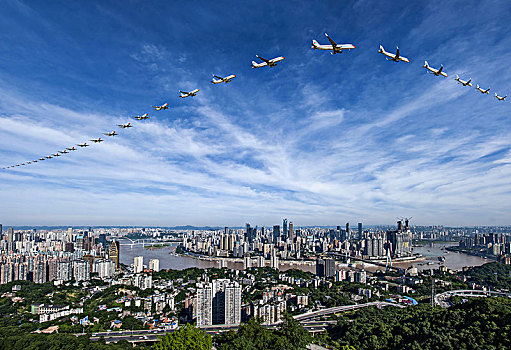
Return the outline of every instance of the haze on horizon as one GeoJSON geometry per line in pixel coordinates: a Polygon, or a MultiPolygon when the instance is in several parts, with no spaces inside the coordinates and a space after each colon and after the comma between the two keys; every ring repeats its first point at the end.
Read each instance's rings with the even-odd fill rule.
{"type": "Polygon", "coordinates": [[[0,167],[41,157],[116,129],[119,135],[98,145],[28,167],[0,171],[0,222],[5,225],[164,226],[190,225],[205,226],[278,225],[286,217],[297,226],[394,223],[396,216],[413,216],[412,224],[456,226],[511,225],[511,141],[510,101],[497,101],[492,94],[511,94],[511,37],[508,23],[509,1],[392,2],[358,1],[309,3],[248,1],[234,8],[229,2],[84,2],[35,3],[21,0],[7,0],[0,10],[0,167]],[[312,39],[326,44],[325,31],[339,43],[354,43],[357,49],[336,55],[310,49],[312,39]],[[286,56],[276,68],[249,68],[256,54],[267,58],[286,56]],[[377,52],[380,44],[393,53],[397,45],[410,64],[389,62],[377,52]],[[455,83],[455,74],[491,90],[489,96],[455,83]],[[449,78],[430,76],[422,67],[425,59],[435,68],[443,64],[449,78]],[[209,82],[212,75],[237,74],[232,83],[215,85],[209,82]],[[188,91],[200,87],[198,96],[180,100],[178,90],[188,91]],[[129,117],[150,112],[151,119],[138,123],[129,117]],[[150,106],[169,102],[170,110],[153,112],[150,106]],[[116,125],[131,121],[135,127],[121,131],[116,125]]]}

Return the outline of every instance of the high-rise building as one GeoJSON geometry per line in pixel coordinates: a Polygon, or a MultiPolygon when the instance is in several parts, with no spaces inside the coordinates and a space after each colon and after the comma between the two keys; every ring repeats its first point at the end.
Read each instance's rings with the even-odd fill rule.
{"type": "Polygon", "coordinates": [[[67,242],[72,242],[73,234],[73,228],[68,228],[67,235],[67,242]]]}
{"type": "Polygon", "coordinates": [[[290,222],[289,225],[289,238],[292,243],[294,240],[294,226],[293,222],[290,222]]]}
{"type": "Polygon", "coordinates": [[[391,249],[391,253],[393,257],[397,257],[410,256],[412,253],[412,235],[409,227],[403,226],[401,219],[398,223],[398,230],[391,230],[387,231],[387,241],[388,245],[391,249]]]}
{"type": "Polygon", "coordinates": [[[90,279],[90,265],[89,261],[85,260],[74,260],[72,263],[73,269],[73,273],[74,279],[78,282],[82,281],[86,281],[90,279]]]}
{"type": "Polygon", "coordinates": [[[358,239],[362,239],[363,237],[363,228],[362,223],[358,223],[358,239]]]}
{"type": "Polygon", "coordinates": [[[197,285],[197,295],[195,299],[196,317],[196,321],[197,327],[206,326],[212,325],[212,301],[213,297],[212,284],[210,283],[205,283],[197,285]]]}
{"type": "Polygon", "coordinates": [[[320,277],[334,277],[335,275],[335,260],[333,259],[317,259],[316,262],[316,275],[320,277]]]}
{"type": "Polygon", "coordinates": [[[285,219],[283,219],[283,234],[285,238],[286,239],[287,239],[288,227],[288,221],[285,217],[285,219]]]}
{"type": "Polygon", "coordinates": [[[134,263],[133,265],[134,273],[139,273],[143,271],[143,256],[138,256],[134,258],[134,263]]]}
{"type": "Polygon", "coordinates": [[[155,272],[156,272],[160,271],[159,262],[160,264],[159,259],[151,259],[149,262],[149,269],[155,272]]]}
{"type": "Polygon", "coordinates": [[[280,237],[280,227],[279,225],[275,225],[274,227],[273,225],[273,242],[276,244],[280,237]]]}
{"type": "Polygon", "coordinates": [[[346,233],[347,239],[348,239],[352,238],[350,236],[351,233],[350,230],[350,226],[349,222],[347,223],[346,224],[346,233]]]}
{"type": "Polygon", "coordinates": [[[119,269],[120,257],[120,246],[118,241],[112,241],[112,242],[109,248],[109,252],[108,255],[110,260],[114,262],[116,270],[117,269],[119,269]]]}

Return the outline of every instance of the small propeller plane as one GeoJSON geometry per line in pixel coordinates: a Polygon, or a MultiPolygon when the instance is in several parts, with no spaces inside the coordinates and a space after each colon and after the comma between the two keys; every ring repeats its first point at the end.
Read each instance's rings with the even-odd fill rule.
{"type": "Polygon", "coordinates": [[[146,113],[141,116],[135,116],[134,118],[137,120],[142,120],[149,119],[149,117],[147,113],[146,113]]]}
{"type": "Polygon", "coordinates": [[[60,151],[61,154],[65,154],[69,153],[66,149],[62,151],[60,151]]]}
{"type": "Polygon", "coordinates": [[[37,163],[39,161],[37,160],[33,160],[32,163],[37,163]]]}
{"type": "Polygon", "coordinates": [[[345,50],[349,50],[357,48],[352,44],[339,44],[335,43],[335,41],[329,37],[327,33],[325,33],[325,35],[331,44],[332,45],[322,45],[320,44],[315,40],[312,41],[312,47],[315,51],[317,49],[321,50],[325,50],[332,51],[331,54],[333,55],[337,53],[342,53],[344,49],[345,50]]]}
{"type": "Polygon", "coordinates": [[[441,75],[445,77],[449,76],[444,72],[442,71],[443,69],[443,65],[438,69],[436,69],[430,66],[429,65],[427,61],[425,61],[425,63],[423,67],[427,69],[428,71],[428,73],[433,74],[436,76],[440,76],[441,75]]]}
{"type": "Polygon", "coordinates": [[[405,62],[410,63],[410,60],[408,58],[401,56],[400,57],[400,52],[399,47],[396,47],[396,54],[393,54],[389,52],[385,51],[385,50],[381,44],[378,52],[384,55],[384,57],[385,55],[387,60],[397,62],[401,61],[405,62]]]}
{"type": "Polygon", "coordinates": [[[99,138],[95,139],[93,139],[89,140],[95,143],[99,143],[105,141],[103,139],[99,138]]]}
{"type": "Polygon", "coordinates": [[[66,148],[66,150],[72,151],[76,151],[76,149],[73,145],[73,147],[66,148]]]}
{"type": "Polygon", "coordinates": [[[230,75],[225,77],[221,77],[219,76],[213,75],[213,79],[212,79],[211,83],[216,84],[223,83],[223,82],[227,83],[232,82],[230,81],[236,77],[236,75],[230,75]],[[214,79],[215,78],[217,79],[214,79]]]}
{"type": "Polygon", "coordinates": [[[54,158],[50,155],[51,156],[46,156],[46,159],[50,159],[54,158]]]}
{"type": "Polygon", "coordinates": [[[153,106],[151,107],[155,108],[156,111],[165,110],[169,108],[168,103],[164,103],[163,105],[159,106],[153,106]]]}
{"type": "Polygon", "coordinates": [[[470,77],[468,81],[463,81],[462,78],[461,80],[457,74],[455,80],[464,86],[468,86],[472,87],[473,86],[471,82],[471,78],[470,77]]]}
{"type": "Polygon", "coordinates": [[[39,158],[39,161],[43,161],[47,158],[39,158]]]}
{"type": "Polygon", "coordinates": [[[269,60],[259,56],[260,55],[257,55],[255,56],[264,62],[258,63],[252,60],[252,68],[258,68],[266,66],[268,66],[271,68],[275,67],[277,64],[279,62],[285,59],[286,58],[282,56],[274,58],[269,60]]]}
{"type": "Polygon", "coordinates": [[[495,93],[495,98],[496,98],[500,101],[504,101],[506,99],[507,95],[502,97],[497,95],[497,93],[495,93]]]}
{"type": "Polygon", "coordinates": [[[27,166],[29,164],[31,164],[31,162],[27,162],[27,166]]]}
{"type": "Polygon", "coordinates": [[[483,94],[489,94],[490,88],[489,88],[485,90],[483,89],[477,84],[476,87],[476,89],[482,93],[483,94]]]}
{"type": "Polygon", "coordinates": [[[84,142],[85,143],[79,144],[76,145],[83,148],[83,147],[87,147],[91,146],[89,145],[88,144],[84,142]]]}
{"type": "Polygon", "coordinates": [[[111,132],[103,133],[104,135],[109,136],[115,136],[119,135],[115,132],[117,131],[113,131],[111,132]]]}
{"type": "Polygon", "coordinates": [[[54,157],[57,157],[62,156],[58,153],[53,154],[54,157]]]}
{"type": "Polygon", "coordinates": [[[180,97],[183,98],[184,98],[188,97],[193,96],[191,97],[196,96],[197,92],[198,94],[199,89],[196,89],[189,92],[186,92],[179,90],[180,94],[181,93],[180,97]]]}
{"type": "Polygon", "coordinates": [[[129,122],[125,124],[123,124],[117,125],[120,127],[124,129],[127,128],[131,128],[132,126],[130,122],[129,122]]]}

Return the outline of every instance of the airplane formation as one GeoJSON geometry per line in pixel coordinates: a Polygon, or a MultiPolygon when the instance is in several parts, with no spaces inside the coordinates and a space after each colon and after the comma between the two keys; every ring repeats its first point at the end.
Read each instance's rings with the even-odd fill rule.
{"type": "MultiPolygon", "coordinates": [[[[357,47],[352,44],[338,44],[326,33],[324,33],[331,45],[319,44],[317,40],[312,40],[312,49],[330,51],[332,55],[337,54],[342,54],[344,49],[350,51],[357,47]]],[[[8,169],[33,164],[64,155],[77,150],[74,146],[72,146],[53,154],[19,164],[9,166],[1,169],[8,169]]],[[[377,52],[383,54],[388,61],[411,63],[407,57],[402,56],[398,46],[395,53],[387,52],[381,44],[377,52]]],[[[258,63],[252,60],[251,68],[259,68],[267,66],[273,68],[286,57],[281,56],[269,59],[256,55],[257,58],[263,62],[258,63]]],[[[423,66],[429,74],[437,76],[448,77],[448,74],[443,71],[443,64],[438,69],[430,66],[426,60],[423,66]]],[[[213,75],[212,84],[230,83],[237,76],[232,74],[224,77],[213,75]]],[[[192,97],[196,96],[200,90],[198,88],[188,92],[179,90],[181,98],[192,97]]],[[[466,81],[462,80],[457,74],[455,80],[463,86],[473,87],[471,77],[466,81]]],[[[169,103],[163,103],[165,104],[152,106],[155,111],[169,110],[169,103]]],[[[138,121],[149,119],[148,112],[142,115],[131,117],[138,121]]],[[[484,94],[489,94],[490,88],[484,89],[477,84],[475,89],[484,94]]],[[[124,124],[117,124],[120,128],[125,129],[133,127],[130,121],[124,124]]],[[[118,136],[116,130],[102,134],[109,137],[118,136]]],[[[499,101],[505,101],[507,96],[500,96],[495,92],[494,97],[499,101]]],[[[76,144],[80,149],[91,146],[85,142],[76,144]]],[[[88,140],[96,144],[103,142],[103,138],[98,138],[88,140]]]]}

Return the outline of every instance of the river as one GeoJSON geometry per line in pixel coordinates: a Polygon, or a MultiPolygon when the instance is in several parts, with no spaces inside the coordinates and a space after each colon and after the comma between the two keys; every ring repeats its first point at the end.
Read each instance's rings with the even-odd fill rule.
{"type": "MultiPolygon", "coordinates": [[[[203,268],[219,267],[219,261],[211,261],[171,254],[175,250],[175,245],[154,250],[145,248],[140,245],[123,245],[126,243],[121,240],[121,247],[120,262],[129,266],[132,264],[135,256],[144,256],[144,265],[149,265],[149,259],[159,259],[161,269],[170,269],[181,270],[192,267],[203,268]]],[[[425,260],[410,262],[393,263],[394,266],[403,267],[415,266],[420,270],[436,269],[441,265],[454,270],[460,270],[465,266],[479,266],[492,261],[492,260],[466,254],[447,251],[441,248],[458,244],[456,243],[437,243],[433,247],[427,246],[415,247],[413,252],[422,254],[425,258],[425,260]],[[441,262],[437,259],[440,255],[445,257],[445,262],[441,262]],[[433,263],[428,265],[429,262],[433,263]]],[[[282,262],[280,269],[284,271],[293,268],[300,269],[305,271],[314,272],[315,268],[314,265],[292,265],[282,262]]],[[[227,261],[227,267],[233,269],[243,269],[243,263],[231,261],[227,261]]],[[[368,265],[367,270],[373,270],[368,265]]]]}

